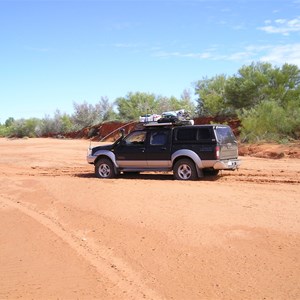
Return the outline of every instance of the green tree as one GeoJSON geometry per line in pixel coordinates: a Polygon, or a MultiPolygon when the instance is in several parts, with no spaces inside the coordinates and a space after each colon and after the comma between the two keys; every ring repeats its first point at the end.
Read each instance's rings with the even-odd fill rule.
{"type": "Polygon", "coordinates": [[[107,121],[109,121],[117,119],[117,115],[114,111],[113,109],[113,105],[109,100],[107,97],[101,97],[101,98],[98,104],[95,105],[98,107],[99,107],[100,114],[102,122],[107,121]]]}
{"type": "Polygon", "coordinates": [[[191,98],[191,92],[188,90],[184,90],[179,99],[173,96],[169,97],[159,96],[157,98],[158,105],[157,109],[157,113],[160,114],[167,111],[174,111],[178,110],[183,109],[187,112],[188,112],[192,115],[194,115],[195,109],[195,104],[194,104],[192,99],[191,98]]]}
{"type": "Polygon", "coordinates": [[[14,118],[11,117],[7,119],[3,125],[1,123],[0,126],[0,135],[1,137],[8,136],[9,136],[10,133],[12,128],[11,128],[13,123],[15,122],[14,118]]]}
{"type": "Polygon", "coordinates": [[[14,123],[15,119],[13,117],[9,117],[5,122],[5,126],[8,127],[9,127],[14,123]]]}
{"type": "Polygon", "coordinates": [[[296,65],[285,64],[281,67],[273,67],[270,63],[257,62],[247,66],[241,67],[236,75],[227,78],[223,75],[208,78],[198,81],[195,85],[195,94],[198,95],[198,113],[201,115],[238,115],[242,121],[241,133],[243,138],[248,140],[255,139],[278,140],[286,138],[299,138],[300,132],[300,70],[296,65]]]}
{"type": "Polygon", "coordinates": [[[271,64],[259,62],[257,63],[253,63],[249,66],[243,66],[238,72],[238,74],[228,79],[225,88],[225,96],[229,105],[230,105],[236,109],[244,108],[249,109],[254,107],[263,101],[275,100],[280,105],[284,106],[292,99],[297,98],[300,94],[300,88],[299,84],[300,80],[300,71],[298,67],[294,65],[284,64],[281,68],[272,66],[271,64]]]}
{"type": "Polygon", "coordinates": [[[117,98],[115,102],[117,106],[119,114],[119,118],[122,120],[138,120],[139,116],[148,113],[156,113],[158,108],[158,101],[154,94],[145,93],[137,92],[135,93],[129,92],[126,97],[121,97],[117,98]]]}
{"type": "Polygon", "coordinates": [[[26,137],[24,136],[31,137],[36,137],[38,134],[38,129],[42,121],[36,118],[30,118],[28,119],[20,119],[16,120],[11,124],[10,129],[10,134],[17,137],[26,137]]]}
{"type": "Polygon", "coordinates": [[[197,111],[198,115],[209,115],[213,116],[220,115],[227,115],[232,113],[231,106],[227,103],[225,95],[225,88],[227,80],[226,75],[219,75],[209,79],[205,78],[196,82],[195,87],[195,93],[198,97],[197,102],[198,103],[197,107],[197,111]]]}
{"type": "Polygon", "coordinates": [[[277,67],[270,70],[269,83],[263,91],[268,97],[268,98],[273,99],[277,102],[284,107],[288,106],[288,103],[293,100],[299,98],[300,94],[300,70],[296,65],[285,64],[280,68],[277,67]]]}
{"type": "MultiPolygon", "coordinates": [[[[241,138],[245,141],[256,141],[260,140],[271,141],[279,141],[286,138],[288,136],[293,136],[296,124],[290,121],[290,118],[286,110],[275,101],[273,100],[261,102],[254,108],[248,110],[244,110],[240,114],[240,118],[242,122],[241,138]]],[[[297,126],[300,126],[299,122],[297,126]]]]}
{"type": "Polygon", "coordinates": [[[49,115],[46,115],[41,121],[39,125],[36,130],[38,136],[44,136],[56,134],[64,134],[73,130],[73,125],[71,117],[67,114],[66,113],[62,113],[57,109],[54,114],[54,117],[50,117],[49,115]]]}
{"type": "Polygon", "coordinates": [[[63,134],[67,133],[72,131],[73,127],[73,124],[71,118],[68,114],[62,114],[59,118],[60,127],[60,131],[59,132],[63,134]]]}
{"type": "Polygon", "coordinates": [[[85,101],[81,104],[74,102],[73,104],[75,112],[73,114],[71,118],[75,129],[82,129],[82,128],[99,124],[104,121],[108,121],[116,118],[116,114],[113,110],[113,105],[109,101],[108,97],[102,97],[95,105],[89,104],[85,101]]]}
{"type": "Polygon", "coordinates": [[[259,62],[257,63],[253,63],[249,66],[244,66],[239,70],[237,75],[235,75],[227,80],[225,88],[225,96],[229,105],[236,109],[247,108],[251,108],[259,103],[264,100],[268,100],[269,98],[265,92],[266,87],[268,87],[270,81],[270,77],[272,70],[272,65],[268,63],[263,63],[259,62]]]}
{"type": "Polygon", "coordinates": [[[101,123],[102,119],[101,114],[100,105],[95,105],[89,104],[85,101],[81,104],[74,102],[73,105],[75,111],[74,112],[72,116],[72,121],[76,130],[79,130],[83,128],[101,123]]]}
{"type": "Polygon", "coordinates": [[[188,112],[193,116],[195,115],[195,111],[196,109],[194,101],[192,99],[191,93],[192,94],[190,90],[185,89],[182,93],[180,99],[179,103],[180,107],[179,109],[183,109],[187,112],[188,112]]]}

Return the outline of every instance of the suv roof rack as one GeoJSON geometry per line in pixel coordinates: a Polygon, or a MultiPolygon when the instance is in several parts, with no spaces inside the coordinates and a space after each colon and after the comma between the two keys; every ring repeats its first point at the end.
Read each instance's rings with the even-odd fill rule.
{"type": "Polygon", "coordinates": [[[146,122],[148,123],[143,123],[143,126],[146,127],[151,127],[156,126],[154,127],[159,126],[173,126],[174,124],[170,122],[169,123],[165,123],[151,122],[146,122]]]}
{"type": "Polygon", "coordinates": [[[192,120],[180,120],[182,121],[170,122],[163,123],[155,122],[151,122],[143,123],[144,128],[145,127],[149,127],[166,126],[179,126],[190,125],[194,125],[194,121],[192,120]]]}

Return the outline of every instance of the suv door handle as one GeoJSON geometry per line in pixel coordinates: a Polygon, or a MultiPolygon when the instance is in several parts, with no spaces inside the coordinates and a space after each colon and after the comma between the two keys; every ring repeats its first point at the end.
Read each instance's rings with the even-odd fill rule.
{"type": "Polygon", "coordinates": [[[164,147],[161,147],[161,150],[166,150],[168,148],[164,147]]]}
{"type": "Polygon", "coordinates": [[[140,148],[141,152],[145,152],[145,148],[140,148]]]}

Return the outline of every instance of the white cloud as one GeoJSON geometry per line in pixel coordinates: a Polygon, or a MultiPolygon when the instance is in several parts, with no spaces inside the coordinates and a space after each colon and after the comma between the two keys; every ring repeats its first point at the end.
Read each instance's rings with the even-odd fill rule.
{"type": "Polygon", "coordinates": [[[261,61],[266,61],[275,64],[279,64],[288,63],[298,65],[300,68],[300,43],[295,43],[297,44],[291,44],[276,46],[270,47],[268,51],[263,55],[260,58],[261,61]]]}
{"type": "Polygon", "coordinates": [[[278,19],[273,22],[269,20],[266,20],[265,23],[267,26],[260,27],[257,29],[259,29],[266,32],[267,33],[276,33],[286,35],[288,35],[293,32],[300,32],[300,17],[298,17],[290,20],[282,19],[278,19]]]}
{"type": "Polygon", "coordinates": [[[189,58],[206,59],[213,58],[211,53],[207,52],[199,53],[191,53],[193,52],[188,53],[184,53],[176,51],[172,52],[160,51],[155,53],[154,52],[154,56],[159,57],[174,57],[189,58]]]}
{"type": "Polygon", "coordinates": [[[266,45],[258,46],[252,45],[245,47],[243,51],[232,53],[223,57],[224,60],[228,60],[240,62],[244,63],[248,63],[254,61],[260,61],[269,62],[276,65],[281,65],[287,63],[296,65],[300,67],[300,43],[294,43],[296,44],[276,45],[266,45]]]}
{"type": "Polygon", "coordinates": [[[227,60],[236,61],[249,61],[249,57],[251,57],[251,52],[245,51],[239,51],[241,52],[236,52],[231,54],[226,57],[227,60]]]}
{"type": "Polygon", "coordinates": [[[280,24],[284,24],[288,21],[285,19],[278,19],[274,21],[276,22],[274,23],[280,24]]]}
{"type": "Polygon", "coordinates": [[[173,57],[174,58],[185,58],[206,60],[217,61],[232,61],[244,64],[250,63],[254,61],[262,61],[269,62],[276,65],[281,65],[285,63],[294,64],[300,66],[300,43],[294,43],[296,44],[278,45],[249,45],[245,47],[239,51],[233,52],[227,54],[223,54],[221,48],[217,49],[218,48],[211,49],[211,51],[199,52],[191,52],[187,53],[176,51],[171,52],[161,51],[154,53],[154,56],[158,57],[167,58],[173,57]]]}

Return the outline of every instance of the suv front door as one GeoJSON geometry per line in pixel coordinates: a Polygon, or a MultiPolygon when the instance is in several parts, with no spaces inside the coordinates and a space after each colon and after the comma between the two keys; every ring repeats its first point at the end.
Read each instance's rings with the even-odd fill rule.
{"type": "Polygon", "coordinates": [[[123,140],[120,143],[114,150],[115,155],[117,163],[120,168],[147,168],[146,151],[146,131],[139,130],[131,133],[123,140]]]}

